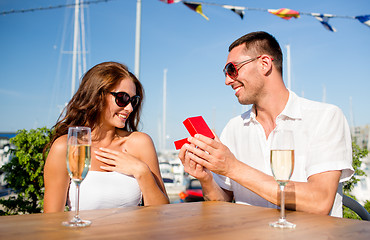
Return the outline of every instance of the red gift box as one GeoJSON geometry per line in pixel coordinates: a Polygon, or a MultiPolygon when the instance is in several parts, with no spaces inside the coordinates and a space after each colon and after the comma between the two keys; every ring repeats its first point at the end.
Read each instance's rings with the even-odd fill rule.
{"type": "Polygon", "coordinates": [[[178,140],[174,142],[176,150],[180,149],[185,143],[189,143],[187,139],[188,138],[183,138],[185,139],[178,140]]]}
{"type": "MultiPolygon", "coordinates": [[[[215,137],[213,133],[204,120],[202,116],[199,116],[195,117],[191,117],[182,122],[192,137],[196,134],[201,134],[205,136],[213,139],[215,137]]],[[[184,139],[178,140],[174,142],[176,150],[180,149],[185,143],[189,143],[186,138],[184,139]]]]}
{"type": "Polygon", "coordinates": [[[196,117],[191,117],[186,119],[183,123],[187,129],[191,136],[193,136],[198,133],[210,138],[214,139],[214,135],[211,130],[208,126],[201,115],[196,117]]]}

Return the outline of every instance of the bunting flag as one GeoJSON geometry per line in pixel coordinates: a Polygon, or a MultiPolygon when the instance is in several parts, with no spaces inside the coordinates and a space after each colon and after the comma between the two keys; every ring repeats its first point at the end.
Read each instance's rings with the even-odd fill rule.
{"type": "Polygon", "coordinates": [[[184,4],[192,10],[198,13],[202,16],[207,20],[209,20],[209,18],[205,15],[204,15],[202,11],[202,7],[201,3],[197,3],[183,2],[183,4],[184,4]]]}
{"type": "MultiPolygon", "coordinates": [[[[334,32],[336,31],[328,22],[330,18],[356,19],[370,28],[370,15],[350,16],[345,16],[326,14],[310,13],[304,12],[300,12],[286,8],[274,9],[256,8],[244,7],[225,5],[215,3],[203,2],[187,2],[183,0],[159,0],[162,2],[168,4],[183,2],[187,7],[203,16],[205,19],[209,20],[208,17],[203,14],[202,9],[202,5],[206,5],[222,7],[231,10],[237,14],[243,19],[245,10],[250,11],[255,11],[268,12],[287,20],[291,19],[293,17],[298,19],[301,15],[305,15],[309,16],[314,17],[319,20],[322,25],[327,29],[334,32]]],[[[0,11],[0,15],[14,14],[31,12],[43,10],[48,10],[62,8],[71,6],[71,4],[66,4],[62,5],[57,5],[45,7],[32,8],[19,10],[0,11]]],[[[96,0],[92,1],[86,0],[80,3],[87,5],[94,3],[107,2],[113,0],[96,0]]]]}
{"type": "Polygon", "coordinates": [[[355,18],[357,19],[362,23],[370,27],[370,15],[364,15],[362,16],[356,16],[355,18]]]}
{"type": "Polygon", "coordinates": [[[222,5],[223,8],[228,9],[239,15],[241,18],[242,20],[244,16],[244,13],[245,7],[234,6],[226,5],[222,5]]]}
{"type": "Polygon", "coordinates": [[[177,3],[181,1],[182,0],[159,0],[161,1],[168,4],[177,3]]]}
{"type": "Polygon", "coordinates": [[[257,11],[268,12],[277,16],[284,19],[289,20],[293,17],[298,18],[303,15],[314,17],[328,30],[332,32],[336,32],[336,29],[329,24],[330,18],[339,18],[352,19],[356,19],[362,23],[370,27],[370,15],[352,16],[342,16],[329,14],[315,13],[300,12],[286,8],[274,9],[254,8],[238,6],[226,5],[214,3],[204,2],[197,2],[181,0],[159,0],[168,4],[176,3],[180,2],[184,3],[187,7],[203,16],[206,20],[210,19],[202,13],[202,5],[218,6],[230,10],[239,15],[241,19],[243,19],[246,11],[257,11]]]}
{"type": "Polygon", "coordinates": [[[268,12],[284,19],[288,20],[292,18],[292,17],[297,18],[301,17],[300,16],[299,12],[297,11],[285,8],[281,8],[276,10],[272,9],[268,9],[268,12]]]}
{"type": "Polygon", "coordinates": [[[336,32],[336,29],[329,24],[328,22],[331,17],[333,17],[333,15],[325,14],[320,14],[312,13],[312,17],[313,15],[316,19],[320,21],[320,22],[324,27],[326,29],[333,32],[336,32]]]}

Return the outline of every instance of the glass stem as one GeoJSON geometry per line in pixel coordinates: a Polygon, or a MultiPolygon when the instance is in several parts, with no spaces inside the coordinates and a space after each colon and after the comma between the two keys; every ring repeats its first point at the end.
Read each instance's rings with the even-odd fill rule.
{"type": "Polygon", "coordinates": [[[76,191],[75,204],[76,202],[75,211],[75,217],[76,219],[80,219],[79,214],[79,203],[80,187],[80,183],[77,183],[76,181],[76,191]]]}
{"type": "Polygon", "coordinates": [[[280,185],[281,199],[281,204],[280,219],[281,221],[285,221],[285,200],[284,187],[286,187],[282,184],[280,185]]]}

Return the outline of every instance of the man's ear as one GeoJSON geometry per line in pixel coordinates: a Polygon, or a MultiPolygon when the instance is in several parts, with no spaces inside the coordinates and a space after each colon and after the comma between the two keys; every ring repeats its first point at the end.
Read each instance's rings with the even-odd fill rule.
{"type": "Polygon", "coordinates": [[[266,55],[262,55],[260,58],[260,69],[264,76],[265,75],[269,75],[271,73],[273,64],[272,63],[272,58],[270,56],[266,55]]]}

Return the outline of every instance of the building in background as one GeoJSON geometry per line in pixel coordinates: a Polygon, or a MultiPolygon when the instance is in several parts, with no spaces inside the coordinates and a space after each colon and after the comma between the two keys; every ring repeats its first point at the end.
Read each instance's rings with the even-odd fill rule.
{"type": "Polygon", "coordinates": [[[369,150],[370,150],[370,129],[370,125],[366,125],[364,126],[359,126],[352,128],[351,135],[354,142],[361,148],[365,148],[369,150]]]}
{"type": "MultiPolygon", "coordinates": [[[[359,176],[359,182],[355,184],[354,188],[351,193],[356,197],[359,202],[363,204],[368,200],[370,201],[370,156],[368,155],[362,159],[362,166],[359,168],[365,172],[366,176],[359,176]]],[[[370,125],[366,125],[364,126],[360,126],[352,128],[351,135],[354,142],[362,149],[367,149],[370,153],[370,125]]]]}
{"type": "MultiPolygon", "coordinates": [[[[10,139],[16,136],[16,133],[8,132],[0,132],[0,168],[5,164],[9,162],[10,158],[10,149],[15,147],[10,144],[10,139]]],[[[1,170],[0,173],[0,197],[11,194],[11,189],[6,188],[6,183],[4,180],[4,175],[1,170]]]]}

